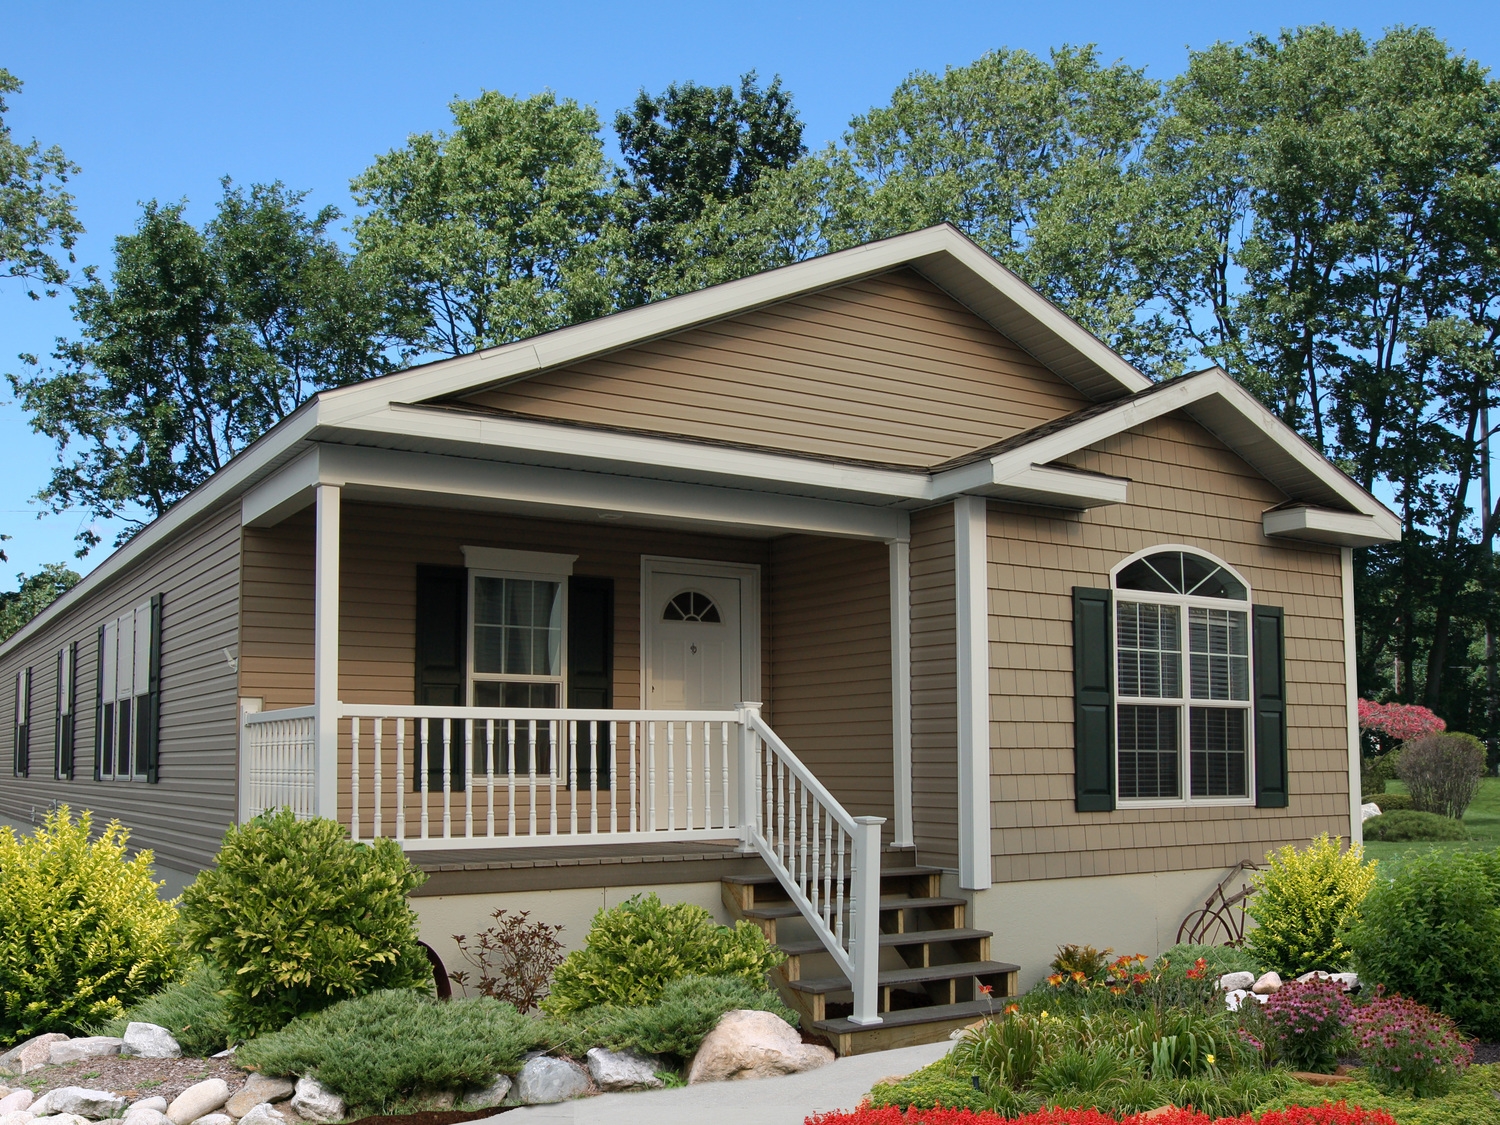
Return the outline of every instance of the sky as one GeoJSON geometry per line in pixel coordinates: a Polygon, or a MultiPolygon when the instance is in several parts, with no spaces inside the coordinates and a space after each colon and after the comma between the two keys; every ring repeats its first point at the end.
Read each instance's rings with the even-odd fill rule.
{"type": "MultiPolygon", "coordinates": [[[[595,107],[606,123],[643,88],[654,93],[674,81],[732,84],[746,71],[782,76],[806,124],[805,140],[813,150],[840,138],[851,116],[885,102],[911,72],[963,65],[992,48],[1023,48],[1040,54],[1057,45],[1095,43],[1106,60],[1120,59],[1163,80],[1181,72],[1189,49],[1307,24],[1326,23],[1374,35],[1400,23],[1430,26],[1456,50],[1492,68],[1500,64],[1500,5],[1490,0],[1429,0],[1421,5],[1383,0],[1237,3],[1066,2],[782,3],[458,3],[454,2],[144,3],[0,0],[0,64],[25,82],[6,116],[15,138],[59,145],[83,171],[71,184],[86,232],[76,251],[79,261],[109,270],[114,237],[132,230],[145,200],[189,200],[188,217],[200,223],[210,215],[223,175],[245,184],[278,180],[310,194],[307,204],[350,210],[348,181],[411,133],[446,128],[449,100],[491,89],[522,97],[545,89],[595,107]]],[[[57,457],[51,441],[34,433],[6,387],[0,395],[0,531],[9,534],[0,585],[57,560],[86,571],[108,555],[105,546],[73,561],[74,537],[88,521],[78,512],[39,516],[35,499],[57,457]]],[[[75,334],[66,296],[31,303],[18,283],[0,282],[0,374],[21,371],[18,353],[47,354],[56,337],[75,334]]]]}

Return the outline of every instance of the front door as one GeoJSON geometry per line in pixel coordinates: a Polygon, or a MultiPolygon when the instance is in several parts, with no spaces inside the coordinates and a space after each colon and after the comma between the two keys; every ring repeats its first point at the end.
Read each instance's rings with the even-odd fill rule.
{"type": "Polygon", "coordinates": [[[655,709],[732,710],[743,698],[741,659],[742,648],[741,615],[746,600],[740,577],[692,571],[692,563],[683,563],[680,570],[666,568],[677,564],[656,563],[648,576],[648,595],[646,599],[646,707],[655,709]]]}

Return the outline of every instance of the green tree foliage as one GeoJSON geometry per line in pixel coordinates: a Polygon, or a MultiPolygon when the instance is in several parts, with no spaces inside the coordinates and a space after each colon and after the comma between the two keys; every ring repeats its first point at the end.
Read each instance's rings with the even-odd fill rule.
{"type": "MultiPolygon", "coordinates": [[[[58,342],[53,366],[9,379],[35,430],[56,440],[60,459],[40,497],[55,510],[78,506],[100,519],[125,519],[124,538],[164,511],[319,388],[355,381],[388,369],[380,340],[380,312],[347,257],[326,233],[340,212],[330,207],[309,215],[301,206],[305,196],[276,184],[240,190],[226,180],[214,218],[200,229],[184,218],[185,204],[148,204],[135,232],[116,239],[114,271],[107,285],[91,273],[75,293],[80,339],[58,342]]],[[[85,531],[85,550],[98,539],[85,531]]]]}
{"type": "Polygon", "coordinates": [[[3,95],[19,92],[23,83],[6,69],[0,67],[0,276],[21,279],[28,283],[27,294],[33,299],[54,295],[70,280],[67,266],[73,263],[72,249],[83,229],[74,212],[72,197],[64,187],[79,170],[56,145],[43,150],[35,140],[24,145],[14,140],[4,118],[7,108],[3,95]],[[57,259],[58,251],[65,255],[66,264],[57,259]]]}
{"type": "Polygon", "coordinates": [[[13,591],[0,591],[0,641],[6,640],[40,612],[81,580],[81,576],[62,564],[45,564],[38,573],[29,577],[23,573],[18,576],[18,588],[13,591]]]}
{"type": "Polygon", "coordinates": [[[519,100],[488,91],[476,99],[451,102],[454,132],[412,134],[405,147],[386,153],[351,183],[357,201],[369,210],[354,222],[359,264],[381,280],[399,336],[410,353],[464,354],[602,314],[614,306],[612,275],[600,235],[607,213],[607,178],[598,118],[593,110],[546,93],[519,100]]]}

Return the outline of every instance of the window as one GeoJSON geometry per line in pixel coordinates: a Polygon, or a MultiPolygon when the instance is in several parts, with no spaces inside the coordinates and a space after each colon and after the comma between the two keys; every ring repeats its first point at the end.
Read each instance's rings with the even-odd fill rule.
{"type": "Polygon", "coordinates": [[[77,644],[68,644],[59,650],[57,660],[57,691],[54,751],[54,777],[60,780],[71,780],[74,775],[74,719],[76,707],[76,686],[77,644]]]}
{"type": "Polygon", "coordinates": [[[155,597],[99,627],[99,687],[95,775],[98,780],[155,780],[159,673],[160,599],[155,597]]]}
{"type": "Polygon", "coordinates": [[[721,624],[721,615],[716,605],[708,596],[700,592],[691,590],[679,593],[669,600],[663,614],[663,621],[685,621],[721,624]]]}
{"type": "Polygon", "coordinates": [[[1249,592],[1244,582],[1217,561],[1189,551],[1165,549],[1128,562],[1114,576],[1114,608],[1117,795],[1122,801],[1247,800],[1251,797],[1251,692],[1249,592]]]}
{"type": "Polygon", "coordinates": [[[15,717],[13,751],[13,774],[18,777],[27,777],[29,772],[30,708],[32,677],[32,668],[26,667],[17,673],[15,695],[15,717]]]}

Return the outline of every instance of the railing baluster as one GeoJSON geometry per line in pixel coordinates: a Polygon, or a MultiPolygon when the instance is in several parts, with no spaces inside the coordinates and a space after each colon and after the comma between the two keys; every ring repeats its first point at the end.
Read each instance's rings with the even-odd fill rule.
{"type": "Polygon", "coordinates": [[[702,739],[703,751],[703,817],[704,821],[703,828],[708,829],[713,827],[711,818],[712,808],[712,778],[711,753],[711,724],[705,720],[703,724],[703,735],[702,739]]]}
{"type": "Polygon", "coordinates": [[[558,756],[561,745],[557,720],[547,720],[548,736],[548,770],[550,801],[549,835],[555,839],[558,833],[557,787],[558,775],[558,756]]]}
{"type": "Polygon", "coordinates": [[[809,795],[805,784],[801,789],[801,804],[799,826],[799,841],[800,853],[799,868],[800,884],[805,896],[808,888],[808,834],[807,823],[809,795]]]}
{"type": "Polygon", "coordinates": [[[420,837],[424,840],[429,838],[429,798],[431,767],[430,758],[430,731],[428,719],[420,719],[420,730],[418,734],[418,744],[420,748],[420,764],[418,768],[419,776],[417,780],[420,790],[421,809],[420,826],[420,837]]]}
{"type": "Polygon", "coordinates": [[[495,835],[494,787],[495,781],[494,773],[497,747],[495,741],[495,719],[485,719],[485,757],[487,800],[486,836],[492,840],[495,835]]]}
{"type": "Polygon", "coordinates": [[[693,724],[689,721],[684,721],[684,754],[686,778],[685,783],[685,827],[689,830],[694,829],[693,784],[694,779],[693,770],[693,724]]]}
{"type": "MultiPolygon", "coordinates": [[[[726,828],[731,827],[730,802],[729,763],[731,751],[730,746],[730,725],[726,722],[721,724],[721,825],[726,828]]],[[[741,784],[747,783],[747,779],[742,779],[741,784]]]]}
{"type": "Polygon", "coordinates": [[[570,833],[576,835],[578,831],[577,795],[578,791],[577,762],[577,732],[578,724],[576,720],[570,720],[565,723],[568,734],[568,783],[570,802],[570,833]]]}
{"type": "Polygon", "coordinates": [[[395,723],[396,739],[396,840],[403,841],[406,835],[405,792],[405,775],[404,771],[405,755],[405,719],[398,716],[395,723]]]}
{"type": "Polygon", "coordinates": [[[667,781],[668,827],[669,831],[675,830],[675,772],[674,749],[674,722],[667,721],[667,781]]]}
{"type": "Polygon", "coordinates": [[[359,734],[360,722],[358,717],[351,717],[351,791],[350,836],[352,840],[359,840],[359,734]]]}
{"type": "Polygon", "coordinates": [[[472,799],[474,779],[473,760],[473,719],[462,719],[464,730],[464,755],[463,770],[465,810],[465,822],[464,835],[466,839],[473,839],[473,814],[472,799]]]}
{"type": "Polygon", "coordinates": [[[824,885],[822,898],[824,925],[830,924],[830,906],[832,891],[832,858],[833,840],[832,835],[834,828],[833,818],[829,817],[825,822],[823,864],[823,879],[824,885]]]}
{"type": "Polygon", "coordinates": [[[538,749],[537,736],[537,720],[531,719],[529,723],[529,730],[530,738],[528,756],[528,762],[530,793],[529,828],[530,835],[534,837],[536,833],[536,787],[537,783],[536,770],[536,762],[538,749]]]}
{"type": "Polygon", "coordinates": [[[635,720],[629,720],[627,724],[629,735],[629,778],[630,782],[629,815],[630,832],[640,831],[638,817],[637,794],[637,724],[635,720]]]}
{"type": "Polygon", "coordinates": [[[589,720],[590,737],[588,742],[589,752],[589,788],[590,834],[598,834],[598,791],[597,787],[598,777],[598,757],[600,750],[600,722],[596,720],[589,720]]]}
{"type": "Polygon", "coordinates": [[[844,893],[845,841],[846,833],[841,825],[838,830],[837,846],[838,852],[837,859],[836,896],[834,924],[836,941],[841,946],[845,945],[844,936],[844,893]]]}
{"type": "Polygon", "coordinates": [[[448,720],[439,720],[442,731],[442,786],[443,808],[443,839],[451,839],[451,803],[452,781],[451,771],[452,735],[452,723],[448,720]]]}
{"type": "Polygon", "coordinates": [[[377,716],[374,720],[373,739],[374,767],[373,772],[374,799],[373,820],[373,838],[381,838],[383,833],[382,812],[383,801],[382,756],[382,740],[383,718],[377,716]]]}

